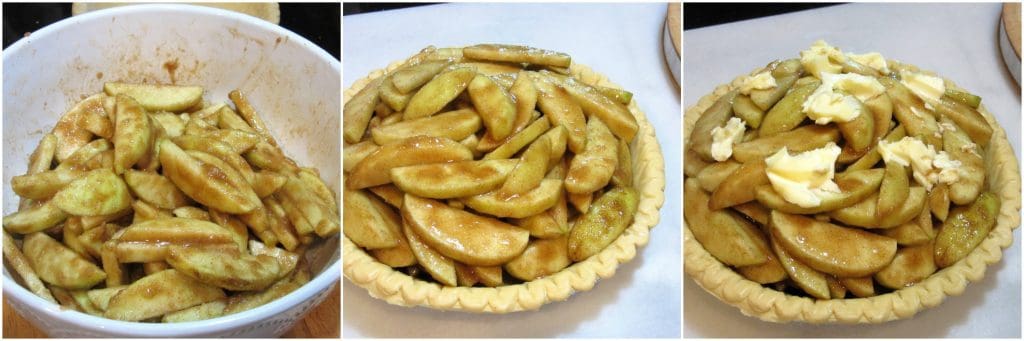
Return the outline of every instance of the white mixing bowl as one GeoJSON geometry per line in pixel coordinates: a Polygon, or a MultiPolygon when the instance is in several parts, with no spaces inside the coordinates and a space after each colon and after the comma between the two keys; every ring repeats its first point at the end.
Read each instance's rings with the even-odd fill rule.
{"type": "MultiPolygon", "coordinates": [[[[137,5],[98,11],[66,19],[34,32],[3,51],[3,213],[15,212],[19,200],[9,186],[12,177],[26,172],[27,157],[67,108],[87,95],[102,91],[102,83],[110,81],[192,84],[206,87],[205,100],[226,103],[228,91],[241,88],[287,153],[301,165],[319,168],[323,180],[337,192],[340,181],[339,172],[340,62],[314,44],[292,32],[250,16],[204,7],[181,5],[137,5]]],[[[334,237],[309,255],[315,276],[308,284],[282,298],[249,311],[204,321],[169,324],[122,322],[70,311],[41,299],[15,282],[4,268],[3,293],[17,312],[52,337],[268,337],[281,335],[328,295],[340,276],[338,239],[334,237]]]]}

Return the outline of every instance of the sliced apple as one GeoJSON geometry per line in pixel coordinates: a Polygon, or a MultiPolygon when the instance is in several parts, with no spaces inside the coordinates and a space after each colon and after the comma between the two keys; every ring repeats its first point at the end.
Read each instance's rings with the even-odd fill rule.
{"type": "Polygon", "coordinates": [[[941,221],[945,221],[948,215],[950,206],[950,200],[948,190],[948,186],[940,183],[933,187],[932,191],[928,192],[928,204],[934,216],[941,221]]]}
{"type": "Polygon", "coordinates": [[[509,174],[516,166],[519,160],[515,159],[497,159],[495,160],[463,161],[396,167],[390,170],[390,178],[397,187],[405,192],[426,198],[443,199],[466,197],[484,193],[494,190],[503,184],[509,174]]]}
{"type": "Polygon", "coordinates": [[[975,109],[958,102],[944,95],[940,103],[937,103],[936,112],[940,115],[952,121],[968,135],[972,141],[983,147],[987,147],[993,133],[993,129],[988,123],[984,116],[975,109]]]}
{"type": "Polygon", "coordinates": [[[457,282],[459,286],[473,286],[478,283],[482,284],[489,287],[496,287],[504,284],[503,277],[503,271],[501,266],[473,266],[455,262],[457,282]]]}
{"type": "MultiPolygon", "coordinates": [[[[532,122],[525,128],[505,138],[500,144],[482,158],[488,160],[493,159],[505,159],[510,158],[521,149],[536,139],[549,130],[551,124],[548,119],[543,116],[532,122]]],[[[480,149],[484,144],[482,140],[478,146],[478,150],[482,151],[487,149],[480,149]]]]}
{"type": "Polygon", "coordinates": [[[443,203],[406,194],[403,206],[402,213],[410,227],[426,243],[446,256],[469,265],[489,266],[500,265],[518,256],[526,248],[529,237],[529,232],[496,219],[481,216],[447,206],[443,203]]]}
{"type": "Polygon", "coordinates": [[[909,181],[905,166],[893,162],[886,164],[885,173],[880,186],[876,214],[880,219],[891,214],[906,202],[907,197],[909,193],[909,181]]]}
{"type": "Polygon", "coordinates": [[[124,210],[131,206],[131,198],[128,187],[122,179],[110,169],[102,168],[92,171],[72,182],[55,194],[52,201],[57,207],[71,215],[88,216],[106,215],[116,213],[124,210]]]}
{"type": "Polygon", "coordinates": [[[420,266],[425,270],[436,280],[444,285],[450,286],[454,286],[458,285],[456,273],[455,263],[452,259],[445,256],[424,242],[420,237],[410,226],[409,222],[403,220],[403,231],[409,243],[409,247],[417,260],[420,266]]]}
{"type": "Polygon", "coordinates": [[[867,228],[890,228],[899,226],[910,221],[919,214],[925,203],[926,195],[926,191],[923,187],[917,186],[910,187],[906,201],[899,206],[896,211],[886,216],[879,218],[877,211],[877,207],[878,197],[877,193],[870,196],[856,204],[838,209],[829,213],[830,217],[846,224],[856,226],[867,228]]]}
{"type": "MultiPolygon", "coordinates": [[[[953,160],[957,160],[961,163],[959,180],[950,184],[948,193],[950,201],[958,205],[967,205],[974,201],[985,187],[985,161],[982,155],[984,151],[977,145],[970,138],[960,127],[954,129],[945,129],[943,133],[943,148],[953,160]]],[[[955,125],[952,121],[945,117],[941,120],[944,124],[955,125]]]]}
{"type": "Polygon", "coordinates": [[[569,256],[567,239],[566,237],[551,239],[540,239],[531,241],[523,253],[519,256],[504,265],[504,269],[509,272],[512,276],[525,281],[529,281],[556,273],[571,264],[569,256]]]}
{"type": "Polygon", "coordinates": [[[488,133],[496,139],[503,139],[511,134],[516,117],[516,109],[509,94],[491,78],[478,73],[470,82],[467,88],[468,93],[473,104],[487,129],[488,133]]]}
{"type": "Polygon", "coordinates": [[[200,282],[173,269],[169,269],[145,277],[133,283],[110,299],[108,308],[103,315],[107,318],[126,321],[138,321],[160,316],[168,313],[226,297],[225,293],[220,288],[200,282]]]}
{"type": "Polygon", "coordinates": [[[880,230],[880,234],[887,237],[895,239],[900,246],[914,246],[929,242],[932,238],[931,231],[928,231],[916,222],[912,221],[900,225],[894,228],[880,230]]]}
{"type": "Polygon", "coordinates": [[[735,270],[750,280],[762,284],[774,283],[779,282],[787,278],[787,272],[780,261],[778,256],[770,248],[768,238],[765,234],[759,232],[758,235],[763,241],[755,244],[762,249],[768,260],[763,264],[739,267],[735,270]]]}
{"type": "Polygon", "coordinates": [[[347,187],[351,189],[359,189],[391,183],[390,169],[397,167],[426,164],[469,160],[473,160],[473,154],[469,149],[455,141],[447,138],[422,136],[416,136],[391,144],[383,146],[367,156],[352,169],[346,180],[347,187]]]}
{"type": "Polygon", "coordinates": [[[879,271],[874,275],[874,279],[881,285],[893,289],[901,289],[914,284],[927,278],[937,270],[934,259],[933,246],[930,242],[917,246],[907,247],[899,249],[891,263],[887,266],[879,271]]]}
{"type": "Polygon", "coordinates": [[[693,232],[694,236],[711,255],[726,264],[739,267],[763,264],[768,261],[768,255],[763,251],[768,248],[757,245],[765,241],[758,235],[759,231],[754,225],[741,216],[728,210],[710,210],[707,204],[709,197],[700,187],[697,181],[693,178],[685,180],[684,203],[684,215],[686,219],[688,228],[693,232]]]}
{"type": "Polygon", "coordinates": [[[490,44],[480,44],[472,46],[466,47],[462,49],[463,55],[467,58],[492,61],[535,64],[562,67],[569,67],[571,63],[571,57],[564,53],[516,45],[490,44]]]}
{"type": "Polygon", "coordinates": [[[819,206],[805,208],[787,201],[773,189],[770,184],[758,186],[755,190],[755,197],[758,202],[771,209],[791,214],[814,214],[836,210],[854,205],[877,192],[885,171],[881,169],[871,169],[837,175],[836,182],[841,192],[837,193],[826,192],[819,206]]]}
{"type": "Polygon", "coordinates": [[[420,135],[443,137],[458,141],[464,139],[480,129],[482,122],[477,112],[471,109],[462,109],[429,116],[376,127],[371,130],[373,141],[379,145],[383,145],[398,142],[407,138],[420,135]]]}
{"type": "Polygon", "coordinates": [[[808,266],[793,258],[779,242],[772,236],[771,241],[772,247],[782,266],[791,279],[803,290],[808,294],[819,299],[830,299],[830,292],[826,275],[808,266]]]}
{"type": "MultiPolygon", "coordinates": [[[[534,141],[522,154],[516,166],[509,174],[506,180],[499,191],[507,195],[517,195],[526,193],[533,189],[538,187],[548,171],[551,154],[552,145],[550,139],[541,137],[534,141]]],[[[562,159],[560,154],[558,160],[562,159]]]]}
{"type": "Polygon", "coordinates": [[[27,174],[13,177],[10,183],[12,190],[20,197],[29,199],[44,200],[51,197],[67,185],[85,174],[83,170],[71,168],[49,170],[49,164],[46,164],[47,169],[42,171],[31,174],[27,174]]]}
{"type": "Polygon", "coordinates": [[[240,251],[235,248],[208,248],[200,246],[193,247],[173,245],[169,247],[166,261],[176,270],[202,282],[233,291],[251,291],[264,289],[272,284],[278,279],[287,273],[280,263],[274,257],[262,254],[254,256],[240,251]]]}
{"type": "Polygon", "coordinates": [[[872,274],[883,268],[891,262],[896,252],[897,244],[894,239],[874,234],[857,229],[846,228],[802,216],[786,214],[778,211],[772,211],[769,228],[773,240],[777,240],[780,245],[795,258],[817,270],[840,277],[860,277],[872,274]]]}
{"type": "Polygon", "coordinates": [[[615,171],[618,162],[617,149],[617,140],[605,124],[599,118],[591,117],[587,122],[587,144],[583,151],[572,158],[565,181],[566,190],[571,193],[580,194],[590,193],[607,185],[615,171]]]}
{"type": "MultiPolygon", "coordinates": [[[[840,133],[834,126],[808,125],[770,136],[761,137],[753,141],[739,143],[733,147],[733,158],[740,162],[746,163],[766,158],[784,147],[791,153],[801,152],[819,148],[824,146],[829,142],[835,142],[839,140],[840,133]]],[[[708,156],[707,160],[712,159],[708,156]]]]}
{"type": "Polygon", "coordinates": [[[837,126],[842,134],[847,146],[856,151],[866,151],[871,147],[875,145],[875,140],[873,135],[875,131],[874,124],[887,124],[887,122],[882,122],[876,123],[874,118],[860,102],[856,101],[860,108],[861,114],[856,117],[852,120],[848,122],[837,122],[837,126]]]}
{"type": "Polygon", "coordinates": [[[464,199],[465,204],[477,211],[499,217],[524,218],[541,213],[555,205],[563,190],[563,184],[562,180],[543,179],[536,188],[525,193],[516,195],[511,195],[499,190],[469,197],[464,199]]]}
{"type": "Polygon", "coordinates": [[[942,225],[936,237],[934,251],[936,265],[942,268],[952,265],[969,254],[986,238],[996,223],[1001,205],[1000,199],[992,193],[986,192],[981,194],[975,202],[969,206],[958,207],[952,211],[947,219],[942,225]]]}
{"type": "Polygon", "coordinates": [[[114,96],[123,94],[133,98],[149,111],[159,111],[180,112],[193,107],[200,102],[204,91],[202,87],[194,86],[160,85],[119,83],[117,82],[104,83],[104,91],[107,95],[114,96]]]}
{"type": "Polygon", "coordinates": [[[472,68],[456,68],[449,71],[445,71],[439,74],[420,88],[412,97],[407,104],[403,115],[404,120],[408,120],[423,117],[430,116],[438,112],[465,90],[471,81],[478,73],[472,68]]]}
{"type": "Polygon", "coordinates": [[[717,187],[728,177],[744,164],[732,160],[728,160],[723,162],[718,162],[710,164],[699,172],[696,177],[700,183],[702,189],[708,192],[714,192],[717,187]]]}
{"type": "Polygon", "coordinates": [[[68,214],[62,210],[52,200],[24,209],[3,217],[3,228],[8,231],[14,233],[25,234],[42,231],[61,223],[68,218],[68,214]]]}
{"type": "Polygon", "coordinates": [[[159,208],[168,209],[172,209],[189,204],[188,198],[168,179],[160,174],[133,170],[127,170],[124,174],[124,180],[135,195],[137,197],[159,208]]]}
{"type": "Polygon", "coordinates": [[[367,249],[384,249],[396,247],[400,244],[398,233],[400,229],[401,219],[395,211],[377,198],[362,191],[345,189],[344,191],[343,228],[344,234],[356,244],[367,249]]]}
{"type": "Polygon", "coordinates": [[[569,230],[567,200],[565,195],[560,195],[558,200],[554,206],[544,212],[522,219],[514,219],[510,222],[529,231],[531,236],[537,238],[555,238],[567,234],[569,230]]]}
{"type": "Polygon", "coordinates": [[[709,208],[713,210],[729,207],[753,201],[755,198],[755,193],[752,189],[769,183],[766,171],[766,163],[762,160],[756,160],[742,164],[738,169],[727,176],[715,189],[711,195],[709,203],[709,208]]]}
{"type": "Polygon", "coordinates": [[[377,145],[372,141],[367,140],[354,144],[346,145],[343,149],[343,169],[345,172],[349,172],[360,162],[366,157],[381,147],[377,145]]]}
{"type": "Polygon", "coordinates": [[[871,297],[876,295],[874,286],[874,282],[871,276],[865,276],[867,277],[851,278],[838,278],[839,282],[857,297],[871,297]]]}
{"type": "Polygon", "coordinates": [[[418,64],[405,67],[395,71],[391,76],[391,81],[394,85],[396,89],[404,93],[410,93],[429,81],[442,70],[452,62],[445,60],[434,60],[432,61],[424,61],[418,64]]]}
{"type": "Polygon", "coordinates": [[[104,271],[84,257],[43,233],[37,232],[25,236],[22,250],[26,258],[41,280],[56,286],[67,289],[89,289],[105,279],[106,275],[104,271]]]}
{"type": "Polygon", "coordinates": [[[770,210],[763,205],[755,201],[733,206],[732,208],[761,225],[763,231],[767,231],[766,227],[769,219],[770,210]]]}
{"type": "Polygon", "coordinates": [[[538,90],[537,106],[546,116],[554,126],[562,126],[566,129],[569,149],[575,153],[579,153],[583,151],[586,145],[586,119],[580,106],[574,102],[571,96],[563,88],[543,77],[538,77],[535,83],[538,90]]]}

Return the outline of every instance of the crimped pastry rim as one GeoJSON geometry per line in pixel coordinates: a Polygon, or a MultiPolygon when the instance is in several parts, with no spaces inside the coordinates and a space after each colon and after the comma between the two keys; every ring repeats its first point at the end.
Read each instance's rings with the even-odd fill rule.
{"type": "MultiPolygon", "coordinates": [[[[574,293],[590,290],[600,278],[609,278],[614,275],[618,266],[631,260],[636,256],[637,248],[648,244],[650,229],[659,222],[659,209],[664,203],[665,172],[663,156],[652,125],[633,100],[628,107],[640,126],[631,148],[634,171],[634,183],[639,185],[640,202],[633,223],[614,242],[599,253],[550,276],[519,284],[491,288],[479,287],[443,287],[438,284],[416,279],[379,262],[343,235],[343,275],[356,285],[366,289],[371,296],[395,305],[408,306],[422,306],[442,310],[491,313],[505,313],[538,309],[546,303],[566,300],[574,293]]],[[[583,65],[573,62],[568,71],[585,83],[620,88],[602,75],[583,65]]],[[[385,70],[373,70],[368,76],[354,82],[344,93],[345,103],[374,79],[383,75],[385,70]]],[[[389,64],[385,71],[390,72],[404,64],[405,60],[389,64]]]]}
{"type": "MultiPolygon", "coordinates": [[[[983,105],[978,110],[994,130],[986,154],[986,180],[990,190],[997,190],[1001,203],[997,224],[982,243],[963,259],[912,286],[882,295],[866,298],[819,300],[789,295],[763,286],[741,276],[709,254],[695,238],[683,218],[684,270],[704,290],[726,303],[736,307],[745,315],[771,322],[801,321],[811,323],[879,323],[912,317],[919,311],[939,305],[948,296],[961,295],[969,282],[982,279],[988,265],[998,262],[1002,256],[1002,251],[1013,243],[1012,231],[1020,225],[1021,181],[1017,159],[1003,129],[983,105]]],[[[684,120],[684,149],[688,145],[690,135],[700,115],[721,96],[739,87],[744,76],[740,76],[728,84],[720,85],[710,94],[704,96],[693,106],[686,110],[684,120]]],[[[916,66],[889,60],[889,65],[902,65],[908,69],[919,70],[916,66]]],[[[946,85],[956,87],[952,81],[945,79],[946,85]]],[[[754,75],[765,69],[759,68],[749,74],[754,75]]]]}

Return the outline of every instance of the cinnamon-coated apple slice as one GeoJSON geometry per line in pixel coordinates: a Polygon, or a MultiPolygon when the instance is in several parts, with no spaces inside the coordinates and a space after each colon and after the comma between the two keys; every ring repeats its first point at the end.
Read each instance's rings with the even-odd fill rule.
{"type": "Polygon", "coordinates": [[[528,231],[492,218],[481,216],[451,207],[442,202],[406,194],[403,203],[402,214],[410,228],[427,244],[446,256],[468,265],[491,266],[503,264],[521,254],[526,247],[529,240],[528,231]]]}
{"type": "Polygon", "coordinates": [[[842,227],[803,216],[787,214],[773,210],[770,219],[770,228],[772,239],[777,241],[795,258],[819,271],[842,277],[860,277],[872,274],[888,265],[895,255],[897,244],[894,239],[870,233],[862,230],[842,227]]]}

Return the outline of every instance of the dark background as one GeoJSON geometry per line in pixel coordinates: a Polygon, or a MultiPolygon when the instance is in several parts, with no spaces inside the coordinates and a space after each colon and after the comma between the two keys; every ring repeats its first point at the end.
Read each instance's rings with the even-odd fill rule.
{"type": "MultiPolygon", "coordinates": [[[[683,23],[685,29],[696,28],[780,14],[836,5],[839,3],[818,4],[814,3],[685,3],[683,13],[684,18],[683,23]]],[[[343,15],[350,15],[433,4],[435,3],[345,3],[343,15]]]]}
{"type": "Polygon", "coordinates": [[[684,30],[768,16],[829,6],[840,4],[838,3],[821,4],[809,3],[685,3],[683,7],[683,22],[684,30]]]}
{"type": "Polygon", "coordinates": [[[356,14],[373,12],[385,10],[397,9],[409,7],[428,5],[434,4],[436,3],[344,3],[344,15],[356,14]]]}
{"type": "MultiPolygon", "coordinates": [[[[290,30],[304,37],[325,50],[336,58],[340,58],[340,6],[336,3],[280,3],[280,26],[290,30]]],[[[71,16],[71,3],[3,3],[3,48],[7,47],[19,39],[25,36],[26,32],[32,32],[52,23],[71,16]]]]}

